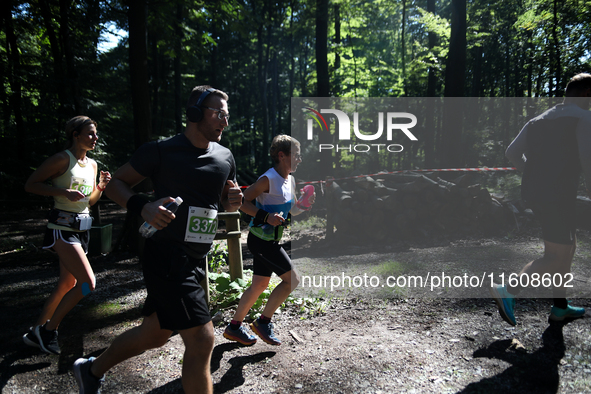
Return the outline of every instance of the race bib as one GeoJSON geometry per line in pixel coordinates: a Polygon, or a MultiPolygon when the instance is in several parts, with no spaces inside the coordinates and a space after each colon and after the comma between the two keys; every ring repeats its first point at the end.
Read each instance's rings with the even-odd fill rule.
{"type": "Polygon", "coordinates": [[[217,210],[195,207],[190,206],[189,209],[187,226],[185,236],[185,242],[202,243],[212,243],[215,237],[218,225],[217,216],[217,210]]]}
{"type": "Polygon", "coordinates": [[[71,181],[70,189],[73,189],[78,191],[82,193],[85,197],[78,201],[81,202],[88,202],[89,200],[89,196],[91,195],[93,187],[86,179],[77,177],[73,177],[72,176],[71,181]]]}

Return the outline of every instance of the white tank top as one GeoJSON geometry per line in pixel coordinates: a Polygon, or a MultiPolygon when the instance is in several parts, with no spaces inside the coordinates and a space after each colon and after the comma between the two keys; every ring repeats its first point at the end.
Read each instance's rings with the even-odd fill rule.
{"type": "MultiPolygon", "coordinates": [[[[286,219],[290,210],[295,203],[295,180],[290,174],[287,179],[283,178],[274,168],[271,168],[258,178],[267,177],[269,181],[269,193],[263,193],[256,198],[255,204],[257,208],[262,209],[270,213],[276,213],[278,214],[282,212],[282,216],[286,219]]],[[[277,228],[267,224],[262,226],[255,226],[251,219],[250,228],[250,232],[262,239],[268,241],[281,239],[283,231],[283,226],[277,226],[277,228]]]]}
{"type": "Polygon", "coordinates": [[[68,168],[65,173],[52,180],[53,186],[65,189],[74,189],[80,191],[86,197],[76,202],[73,202],[63,196],[54,196],[54,207],[61,210],[78,213],[89,213],[89,199],[94,187],[94,171],[93,160],[89,158],[87,164],[82,168],[72,153],[68,150],[66,150],[69,156],[70,160],[68,168]]]}

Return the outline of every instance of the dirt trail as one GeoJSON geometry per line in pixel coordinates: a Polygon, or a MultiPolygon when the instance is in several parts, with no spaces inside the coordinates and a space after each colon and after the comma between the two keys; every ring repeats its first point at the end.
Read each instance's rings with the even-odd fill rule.
{"type": "MultiPolygon", "coordinates": [[[[486,298],[453,299],[447,298],[384,298],[379,295],[350,294],[343,298],[327,298],[315,308],[302,315],[293,304],[275,317],[276,331],[284,343],[276,348],[260,342],[251,347],[241,347],[224,339],[221,334],[231,312],[226,312],[216,328],[216,343],[211,363],[216,393],[270,393],[517,392],[526,393],[591,392],[591,320],[589,316],[567,323],[548,323],[549,301],[518,300],[518,327],[510,327],[499,318],[494,302],[486,298]]],[[[0,258],[0,313],[5,324],[0,336],[0,386],[3,393],[74,393],[78,391],[70,368],[77,357],[100,354],[116,335],[139,323],[139,309],[145,293],[136,257],[123,253],[91,258],[97,274],[98,289],[70,313],[60,327],[60,341],[63,351],[61,356],[46,355],[24,345],[20,337],[34,320],[56,279],[57,269],[54,256],[34,248],[40,233],[39,220],[23,221],[16,215],[6,215],[0,226],[4,244],[19,242],[25,247],[17,252],[3,249],[0,258]]],[[[466,238],[429,244],[419,242],[394,245],[390,256],[377,256],[376,261],[395,260],[416,261],[428,259],[441,262],[477,260],[492,267],[510,269],[517,256],[518,264],[540,252],[540,243],[534,235],[523,234],[513,237],[466,238]]],[[[149,351],[114,368],[107,375],[103,393],[176,393],[181,391],[182,341],[176,334],[162,348],[149,351]]],[[[589,290],[587,271],[591,254],[591,235],[581,231],[574,270],[582,290],[589,290]]],[[[308,253],[317,237],[306,234],[292,234],[293,239],[306,241],[293,244],[293,253],[305,257],[314,268],[326,258],[308,253]]],[[[344,247],[339,255],[362,262],[370,260],[370,251],[357,250],[353,254],[344,247]]],[[[591,299],[583,298],[573,301],[591,311],[591,299]]],[[[249,268],[250,261],[245,249],[245,267],[249,268]]]]}

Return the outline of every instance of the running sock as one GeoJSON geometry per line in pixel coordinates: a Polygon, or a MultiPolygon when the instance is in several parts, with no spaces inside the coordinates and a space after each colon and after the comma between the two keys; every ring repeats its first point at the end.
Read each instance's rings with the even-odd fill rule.
{"type": "Polygon", "coordinates": [[[230,328],[233,330],[238,330],[242,323],[242,321],[232,320],[230,323],[230,328]]]}
{"type": "Polygon", "coordinates": [[[271,318],[269,317],[267,317],[261,314],[261,315],[258,319],[260,323],[265,324],[269,324],[271,320],[271,318]]]}
{"type": "Polygon", "coordinates": [[[566,298],[554,298],[553,300],[554,302],[554,306],[561,309],[567,309],[568,305],[568,302],[566,298]]]}

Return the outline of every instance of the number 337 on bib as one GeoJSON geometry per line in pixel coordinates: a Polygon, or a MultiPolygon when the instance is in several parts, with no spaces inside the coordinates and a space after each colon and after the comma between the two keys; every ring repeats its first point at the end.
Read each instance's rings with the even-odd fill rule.
{"type": "Polygon", "coordinates": [[[215,210],[197,207],[189,207],[189,210],[187,226],[185,234],[185,242],[204,243],[209,243],[213,242],[218,227],[217,214],[217,210],[215,210]]]}

